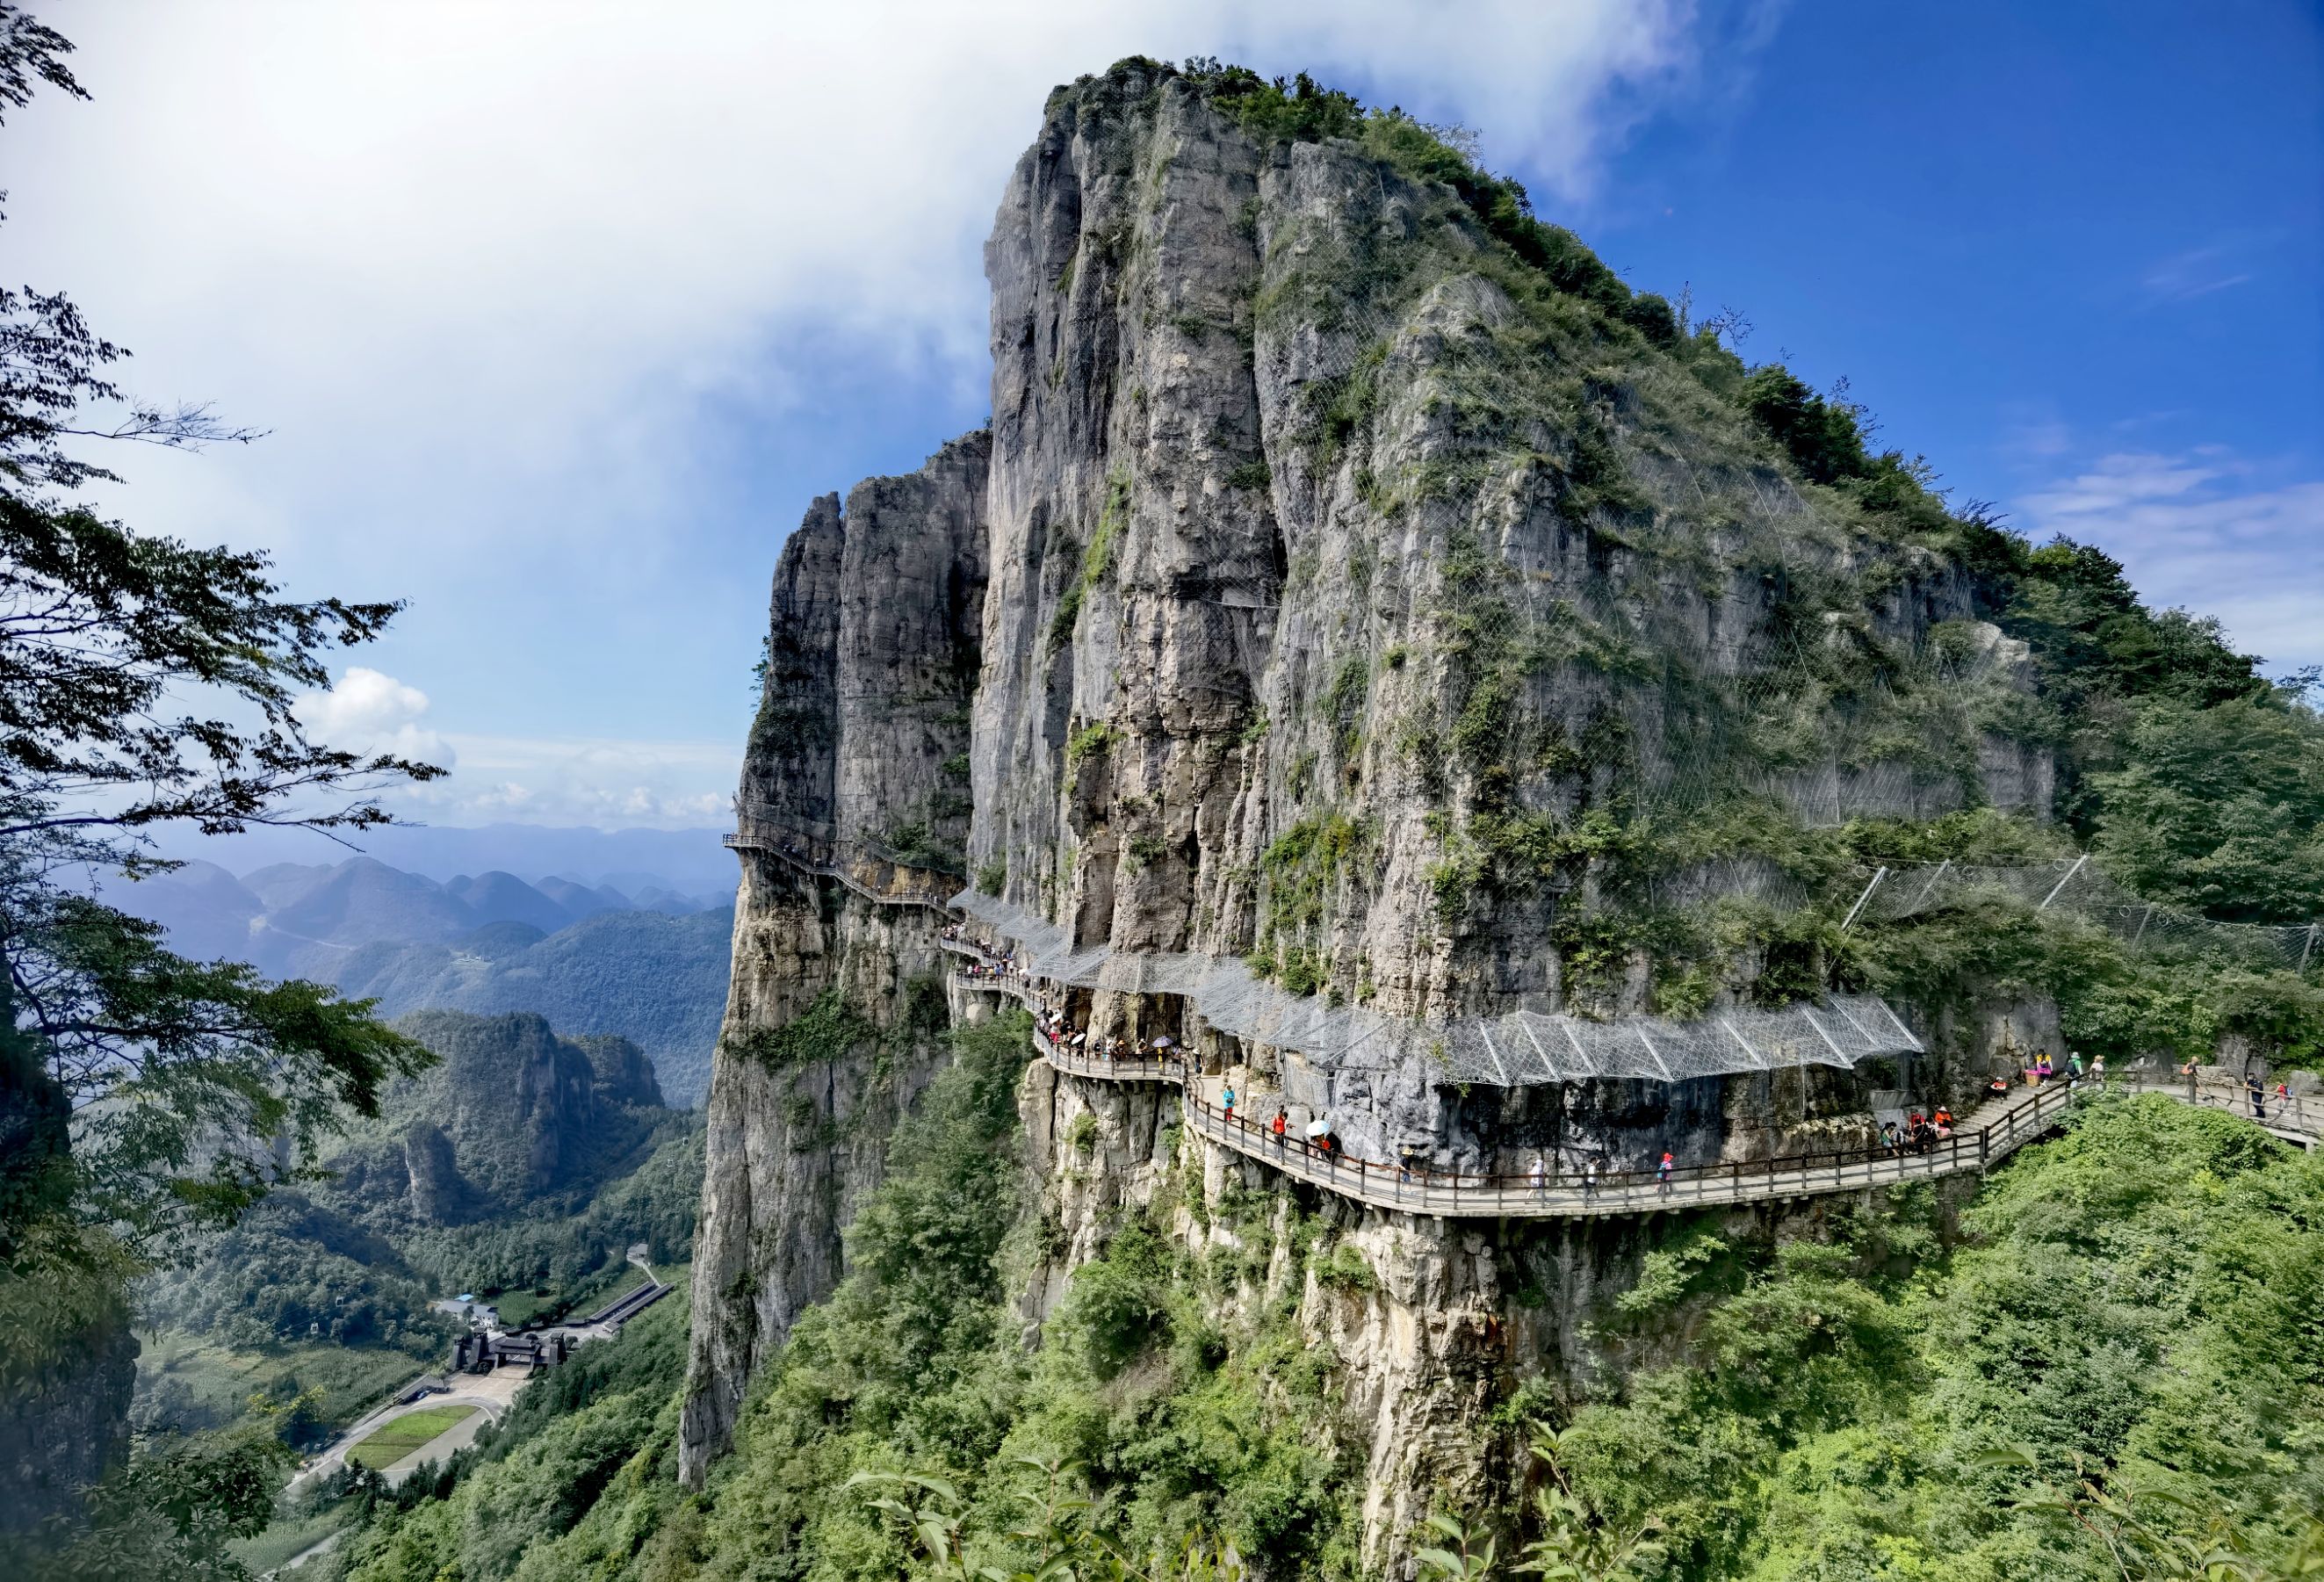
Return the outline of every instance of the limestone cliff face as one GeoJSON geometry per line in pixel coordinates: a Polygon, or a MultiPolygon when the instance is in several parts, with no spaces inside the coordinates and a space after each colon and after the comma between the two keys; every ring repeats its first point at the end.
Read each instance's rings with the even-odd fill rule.
{"type": "MultiPolygon", "coordinates": [[[[1860,813],[1932,813],[1973,799],[2043,808],[2047,758],[1987,726],[2024,653],[1970,616],[1967,578],[1941,555],[1873,530],[1851,503],[1803,493],[1701,377],[1523,276],[1452,192],[1350,141],[1260,143],[1186,81],[1131,67],[1062,91],[1010,184],[985,256],[993,291],[992,581],[975,715],[971,865],[1092,945],[1261,956],[1287,981],[1405,1013],[1571,1003],[1636,1010],[1653,997],[1649,976],[1605,968],[1570,925],[1594,911],[1610,865],[1581,835],[1595,814],[1687,822],[1746,792],[1818,824],[1860,813]]],[[[1714,842],[1663,884],[1731,889],[1766,875],[1744,846],[1714,842]]]]}
{"type": "Polygon", "coordinates": [[[975,675],[984,579],[986,445],[980,434],[947,445],[918,474],[858,485],[843,513],[835,497],[819,499],[785,546],[776,573],[762,705],[751,737],[738,811],[768,845],[742,848],[730,998],[710,1096],[706,1189],[694,1264],[695,1327],[681,1451],[683,1476],[695,1482],[726,1445],[747,1379],[804,1307],[829,1292],[842,1271],[841,1231],[883,1167],[887,1134],[940,1059],[945,1018],[934,913],[876,903],[839,880],[807,873],[800,859],[871,842],[935,863],[959,850],[964,832],[968,696],[975,675]]]}
{"type": "MultiPolygon", "coordinates": [[[[1524,261],[1395,131],[1300,142],[1250,130],[1214,95],[1164,69],[1130,63],[1059,90],[1003,197],[985,256],[992,293],[992,427],[944,449],[921,472],[816,502],[777,566],[765,687],[741,789],[745,846],[727,1030],[715,1077],[683,1466],[693,1480],[726,1442],[748,1374],[841,1272],[840,1230],[882,1167],[885,1132],[939,1058],[914,985],[937,969],[935,911],[867,900],[909,868],[1064,928],[1074,945],[1245,958],[1286,992],[1410,1016],[1567,1009],[1606,1014],[1730,1006],[1785,960],[1764,918],[1793,893],[1787,841],[1858,814],[1926,815],[1973,802],[2045,810],[2049,757],[2009,727],[2027,681],[2024,650],[1976,619],[1961,565],[1875,492],[1806,482],[1737,404],[1742,367],[1580,252],[1524,261]]],[[[1430,1478],[1479,1476],[1475,1427],[1532,1348],[1577,1368],[1590,1292],[1636,1262],[1634,1234],[1452,1227],[1313,1204],[1379,1276],[1361,1294],[1320,1285],[1278,1250],[1268,1281],[1304,1281],[1300,1321],[1343,1358],[1384,1533],[1430,1478]]],[[[1688,1157],[1750,1157],[1862,1131],[1881,1095],[1853,1072],[1462,1093],[1414,1066],[1360,1094],[1380,1137],[1408,1134],[1469,1167],[1579,1131],[1606,1151],[1698,1138],[1688,1157]]],[[[1176,1098],[1155,1087],[1079,1082],[1033,1065],[1023,1104],[1046,1222],[1024,1310],[1038,1325],[1120,1207],[1146,1206],[1175,1170],[1257,1171],[1175,1136],[1176,1098]]],[[[1074,1006],[1095,1032],[1166,1027],[1207,1060],[1289,1086],[1296,1054],[1224,1037],[1169,996],[1102,991],[1074,1006]]],[[[1878,1080],[1950,1090],[1974,1060],[1878,1080]]],[[[1229,1231],[1214,1217],[1180,1225],[1192,1244],[1229,1231]]]]}

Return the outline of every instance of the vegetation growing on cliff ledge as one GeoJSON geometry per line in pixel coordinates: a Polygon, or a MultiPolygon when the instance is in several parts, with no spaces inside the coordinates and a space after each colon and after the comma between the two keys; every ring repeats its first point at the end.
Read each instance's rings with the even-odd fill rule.
{"type": "Polygon", "coordinates": [[[1629,1320],[1640,1336],[1683,1325],[1697,1337],[1691,1365],[1642,1367],[1609,1399],[1574,1411],[1563,1438],[1579,1489],[1614,1526],[1660,1516],[1673,1577],[1827,1578],[2248,1577],[2299,1575],[2324,1560],[2324,1463],[2315,1455],[2316,1424],[2324,1420],[2324,1353],[2307,1318],[2324,1299],[2324,1170],[2244,1122],[2150,1099],[2103,1102],[2064,1141],[2032,1152],[1998,1175],[1960,1221],[1961,1244],[1949,1247],[1927,1200],[1851,1217],[1833,1244],[1793,1243],[1756,1269],[1720,1254],[1681,1271],[1653,1315],[1629,1320]],[[2190,1554],[2217,1550],[2219,1569],[2208,1569],[2190,1554]]]}

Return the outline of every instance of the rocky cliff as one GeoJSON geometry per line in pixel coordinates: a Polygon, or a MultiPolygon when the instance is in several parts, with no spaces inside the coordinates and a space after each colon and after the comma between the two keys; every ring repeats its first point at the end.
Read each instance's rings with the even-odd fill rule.
{"type": "Polygon", "coordinates": [[[567,1212],[642,1155],[657,1126],[668,1117],[651,1064],[636,1046],[616,1036],[561,1039],[542,1017],[525,1013],[488,1018],[449,1011],[425,1011],[401,1018],[396,1025],[439,1056],[440,1065],[420,1078],[396,1084],[383,1096],[381,1115],[333,1164],[338,1179],[325,1189],[367,1217],[441,1226],[510,1212],[567,1212]]]}
{"type": "MultiPolygon", "coordinates": [[[[777,566],[764,695],[744,773],[733,985],[715,1078],[682,1457],[695,1482],[726,1442],[749,1373],[838,1275],[851,1207],[881,1172],[885,1130],[942,1057],[939,1023],[972,1008],[931,999],[941,912],[895,902],[941,882],[973,915],[1032,921],[1078,949],[1238,963],[1281,995],[1414,1021],[1528,1011],[1684,1019],[1812,990],[1831,940],[1817,831],[1857,816],[1923,817],[1969,804],[2047,810],[2048,755],[2024,719],[2024,652],[1978,619],[1944,511],[1895,458],[1840,477],[1784,427],[1794,406],[1822,423],[1838,410],[1767,384],[1658,298],[1639,295],[1424,127],[1321,94],[1130,62],[1058,91],[1004,195],[985,257],[992,291],[992,428],[947,446],[920,472],[816,502],[777,566]]],[[[1474,1429],[1526,1372],[1577,1366],[1590,1291],[1637,1261],[1637,1232],[1493,1230],[1309,1204],[1371,1272],[1360,1300],[1297,1269],[1281,1228],[1250,1235],[1268,1285],[1300,1287],[1300,1323],[1340,1356],[1373,1489],[1367,1542],[1397,1527],[1428,1478],[1480,1476],[1474,1429]]],[[[1189,996],[1103,986],[1072,997],[1091,1035],[1167,1029],[1206,1060],[1370,1115],[1378,1135],[1475,1163],[1574,1131],[1618,1146],[1738,1158],[1865,1127],[1877,1101],[1981,1076],[1979,1047],[1913,1069],[1474,1090],[1416,1059],[1342,1081],[1326,1053],[1222,1032],[1189,996]]],[[[1152,1209],[1158,1181],[1192,1172],[1214,1208],[1230,1181],[1291,1201],[1260,1170],[1171,1132],[1176,1099],[1158,1087],[1087,1083],[1034,1066],[1023,1106],[1045,1229],[1023,1309],[1038,1325],[1124,1207],[1152,1209]]],[[[1193,1246],[1244,1235],[1184,1207],[1173,1223],[1193,1246]]]]}
{"type": "Polygon", "coordinates": [[[988,439],[981,433],[949,444],[915,475],[859,484],[842,510],[835,496],[818,500],[784,546],[775,577],[762,702],[752,729],[737,815],[759,844],[742,846],[730,998],[710,1095],[706,1191],[694,1263],[696,1327],[681,1450],[685,1475],[696,1482],[728,1439],[747,1378],[805,1306],[829,1292],[842,1267],[841,1233],[863,1192],[880,1179],[889,1130],[943,1055],[944,1004],[935,911],[874,901],[860,881],[808,871],[870,848],[929,865],[956,865],[966,832],[970,698],[977,680],[985,579],[988,439]]]}

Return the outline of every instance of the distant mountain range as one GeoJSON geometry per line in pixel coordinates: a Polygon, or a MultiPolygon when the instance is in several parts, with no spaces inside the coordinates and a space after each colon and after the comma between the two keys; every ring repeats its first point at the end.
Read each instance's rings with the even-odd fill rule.
{"type": "Polygon", "coordinates": [[[272,864],[240,874],[200,859],[149,881],[108,884],[104,899],[165,927],[171,949],[198,959],[245,959],[271,976],[309,977],[380,1002],[383,1015],[429,1009],[544,1014],[565,1034],[625,1036],[651,1058],[663,1091],[678,1105],[699,1104],[707,1087],[710,1056],[726,995],[732,913],[730,895],[688,895],[649,871],[527,880],[498,868],[438,881],[361,855],[333,865],[272,864]]]}
{"type": "Polygon", "coordinates": [[[733,911],[724,907],[681,915],[636,909],[603,911],[550,934],[524,921],[504,920],[443,942],[377,943],[346,953],[330,977],[349,995],[376,998],[384,1016],[437,1008],[482,1013],[536,1013],[573,1036],[618,1034],[646,1052],[669,1103],[699,1106],[707,1093],[712,1056],[727,996],[733,911]]]}
{"type": "MultiPolygon", "coordinates": [[[[650,884],[689,895],[731,895],[736,876],[733,854],[721,847],[721,829],[604,829],[508,824],[465,827],[397,824],[364,831],[353,838],[357,851],[397,869],[443,883],[460,875],[503,871],[540,883],[537,875],[563,874],[590,885],[611,885],[634,899],[639,889],[650,884]]],[[[309,830],[254,828],[234,837],[208,837],[172,830],[160,836],[163,856],[212,863],[243,874],[280,864],[337,863],[346,851],[309,830]]]]}
{"type": "Polygon", "coordinates": [[[555,875],[534,884],[503,870],[457,875],[443,883],[359,855],[331,865],[277,863],[236,875],[214,864],[200,860],[150,880],[108,886],[106,900],[166,926],[180,954],[247,959],[272,973],[328,974],[335,955],[380,942],[447,941],[497,922],[522,922],[549,934],[604,912],[639,911],[681,916],[728,906],[730,895],[686,895],[653,874],[629,875],[633,890],[555,875]]]}

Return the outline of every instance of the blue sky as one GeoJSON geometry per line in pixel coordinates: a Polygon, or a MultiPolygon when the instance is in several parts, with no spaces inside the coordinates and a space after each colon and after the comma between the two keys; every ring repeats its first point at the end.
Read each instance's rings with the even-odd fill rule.
{"type": "Polygon", "coordinates": [[[216,400],[272,435],[246,451],[137,459],[120,511],[147,528],[273,547],[297,587],[413,601],[400,629],[314,717],[352,745],[392,740],[456,761],[414,810],[444,823],[714,824],[733,782],[774,555],[812,495],[905,467],[986,413],[981,239],[1049,84],[1128,53],[1219,53],[1476,127],[1485,153],[1636,283],[1748,315],[1747,357],[1787,359],[1819,386],[1845,375],[1895,444],[2038,535],[2065,529],[2121,555],[2153,597],[2220,614],[2238,640],[2283,666],[2324,661],[2324,26],[2299,4],[1689,5],[1675,0],[1236,5],[1213,0],[1089,7],[694,5],[650,31],[621,5],[277,5],[222,0],[202,8],[52,7],[96,104],[39,103],[3,134],[13,274],[74,291],[104,331],[135,348],[134,391],[216,400]]]}

